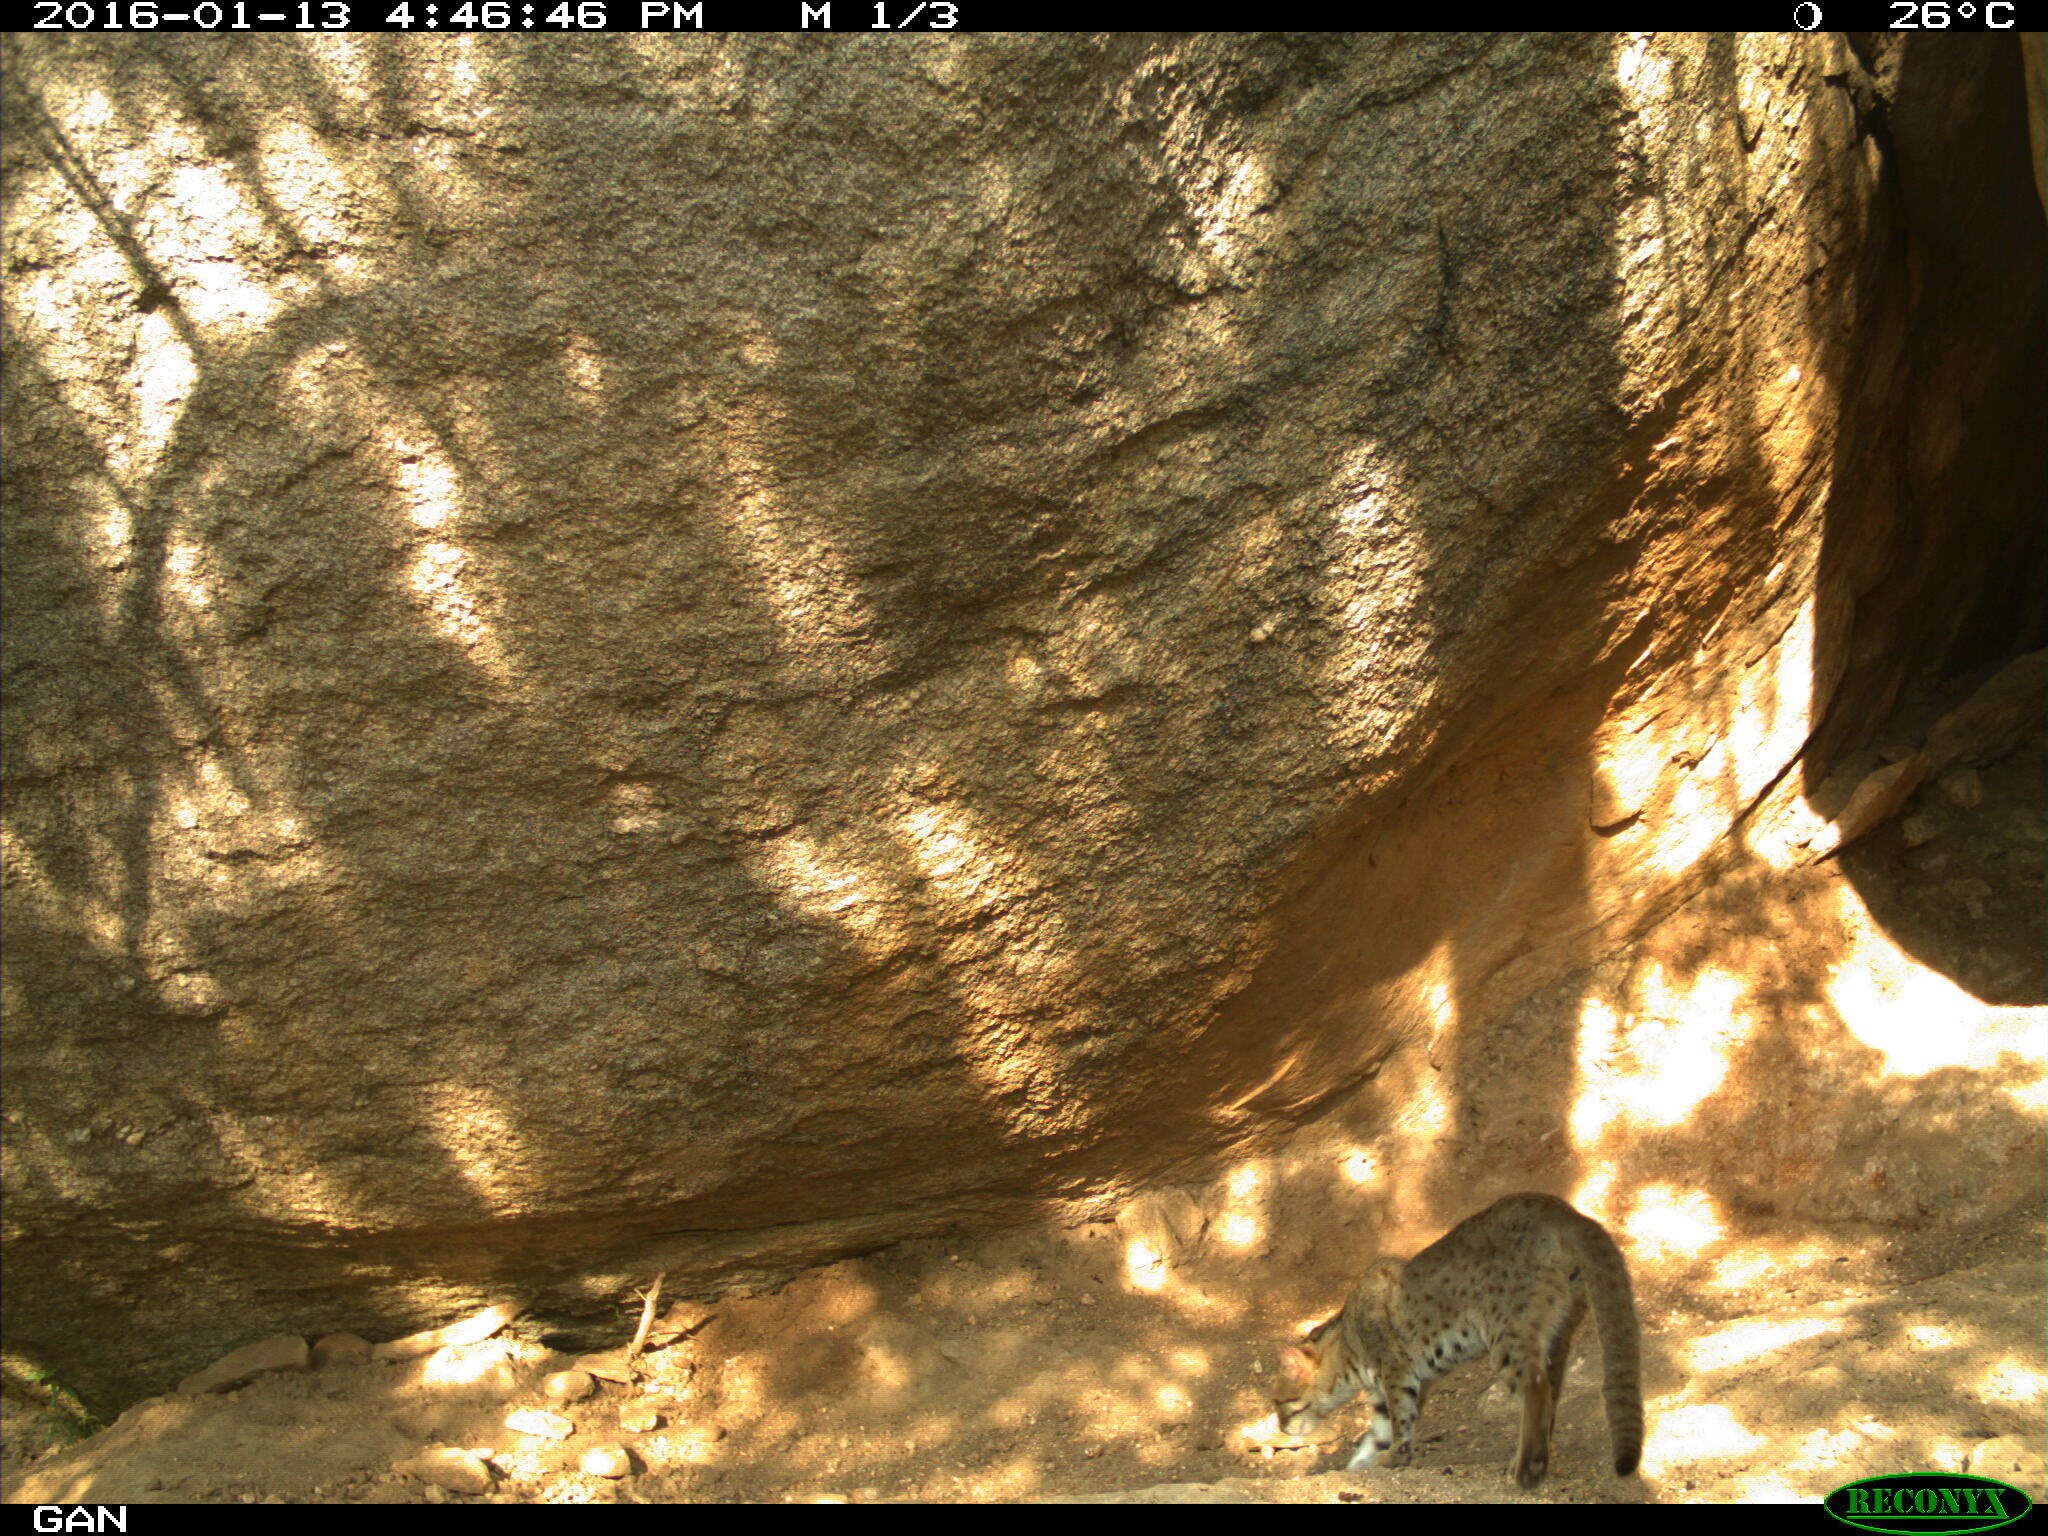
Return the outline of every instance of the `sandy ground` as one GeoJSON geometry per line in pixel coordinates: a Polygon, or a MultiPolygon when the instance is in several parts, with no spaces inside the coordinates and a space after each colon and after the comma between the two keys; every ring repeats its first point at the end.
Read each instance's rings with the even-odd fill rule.
{"type": "MultiPolygon", "coordinates": [[[[1526,1496],[1506,1478],[1516,1410],[1476,1367],[1449,1378],[1430,1398],[1410,1468],[1338,1471],[1365,1422],[1354,1408],[1312,1446],[1274,1444],[1266,1396],[1272,1344],[1332,1308],[1380,1244],[1404,1253],[1443,1228],[1400,1197],[1424,1179],[1397,1159],[1369,1179],[1340,1116],[1306,1129],[1281,1153],[1220,1171],[1214,1183],[1147,1197],[1114,1221],[909,1244],[811,1273],[773,1293],[678,1306],[633,1375],[566,1406],[547,1402],[542,1382],[584,1350],[618,1350],[633,1336],[637,1301],[565,1338],[560,1320],[521,1319],[492,1338],[399,1363],[363,1361],[269,1375],[224,1395],[152,1397],[85,1440],[68,1439],[47,1410],[10,1400],[0,1432],[0,1489],[11,1502],[610,1502],[1120,1499],[1150,1502],[1702,1502],[1810,1500],[1860,1476],[1907,1470],[1970,1470],[2044,1493],[2044,1227],[2038,1144],[2040,980],[2043,836],[2038,745],[1984,775],[1983,804],[1963,809],[1928,800],[1918,843],[1888,830],[1850,871],[1806,872],[1744,936],[1788,965],[1804,951],[1786,934],[1821,922],[1862,925],[1824,947],[1832,984],[1894,939],[1911,945],[2019,1047],[1996,1056],[2018,1108],[1999,1121],[2005,1145],[1975,1204],[1941,1159],[1973,1144],[1970,1120],[1912,1133],[1909,1100],[1875,1101],[1900,1115],[1894,1166],[1841,1168],[1843,1200],[1814,1199],[1801,1220],[1767,1203],[1638,1205],[1625,1228],[1644,1326],[1648,1439],[1639,1477],[1610,1476],[1592,1329],[1584,1330],[1560,1412],[1550,1480],[1526,1496]],[[423,1452],[473,1451],[489,1489],[454,1492],[424,1474],[423,1452]],[[508,1412],[550,1407],[566,1421],[562,1440],[507,1427],[508,1412]],[[630,1453],[623,1478],[583,1471],[584,1453],[609,1444],[630,1453]],[[1942,1178],[1906,1200],[1907,1179],[1932,1167],[1942,1178]],[[1856,1209],[1890,1212],[1883,1221],[1832,1218],[1856,1209]]],[[[1520,1133],[1480,1094],[1470,1147],[1432,1150],[1427,1168],[1468,1211],[1516,1187],[1585,1188],[1542,1172],[1554,1131],[1520,1133]]],[[[1956,1068],[1896,1078],[1907,1095],[1974,1083],[1956,1068]]],[[[1660,1156],[1702,1155],[1716,1131],[1710,1122],[1660,1156]]],[[[1548,1027],[1534,1017],[1507,1022],[1522,1048],[1548,1027]]]]}
{"type": "Polygon", "coordinates": [[[1235,1255],[1193,1260],[1155,1293],[1133,1288],[1117,1226],[990,1240],[955,1253],[925,1242],[817,1272],[773,1295],[725,1304],[694,1333],[642,1356],[645,1378],[559,1410],[576,1428],[560,1443],[505,1428],[508,1410],[547,1406],[539,1381],[569,1358],[510,1335],[403,1364],[367,1362],[266,1378],[224,1396],[152,1398],[85,1443],[34,1455],[32,1423],[10,1424],[7,1497],[35,1501],[462,1501],[405,1465],[431,1444],[488,1452],[495,1502],[987,1500],[1145,1491],[1148,1499],[1413,1502],[1799,1500],[1886,1470],[1966,1468],[2020,1483],[2041,1497],[2043,1265],[2039,1223],[2019,1216],[1936,1237],[1758,1228],[1709,1260],[1732,1284],[1703,1305],[1678,1274],[1641,1273],[1649,1433],[1642,1475],[1624,1481],[1606,1473],[1596,1345],[1582,1344],[1561,1413],[1551,1479],[1524,1496],[1503,1475],[1515,1434],[1513,1406],[1474,1370],[1452,1377],[1429,1403],[1414,1467],[1352,1475],[1333,1470],[1364,1423],[1341,1416],[1345,1439],[1288,1450],[1264,1446],[1263,1330],[1231,1300],[1235,1255]],[[599,1443],[630,1447],[635,1472],[615,1482],[579,1471],[581,1453],[599,1443]],[[636,1403],[661,1413],[659,1428],[626,1434],[619,1416],[636,1403]]]}

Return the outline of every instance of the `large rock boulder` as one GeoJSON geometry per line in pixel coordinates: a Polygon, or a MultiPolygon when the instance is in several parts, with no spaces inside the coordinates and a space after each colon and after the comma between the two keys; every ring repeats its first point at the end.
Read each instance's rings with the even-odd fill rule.
{"type": "MultiPolygon", "coordinates": [[[[697,1295],[943,1225],[1104,1198],[1276,1133],[1388,1058],[1514,997],[1679,899],[1801,747],[1845,671],[1883,695],[1918,638],[1914,583],[1963,540],[2001,574],[2032,532],[2009,506],[1856,533],[1870,486],[1895,499],[1913,313],[1884,89],[1840,38],[716,38],[106,37],[10,39],[7,63],[7,1281],[9,1337],[101,1403],[135,1395],[266,1333],[399,1332],[501,1300],[588,1305],[661,1268],[697,1295]],[[1855,604],[1883,576],[1881,624],[1855,604]]],[[[2011,44],[1955,39],[1914,73],[1984,202],[2030,197],[2011,44]]],[[[2040,280],[2024,271],[1987,300],[1962,387],[1996,402],[2041,356],[2040,280]]],[[[2015,422],[2011,404],[1948,421],[1915,495],[2015,422]]],[[[2011,220],[2014,273],[2040,237],[2011,220]]]]}

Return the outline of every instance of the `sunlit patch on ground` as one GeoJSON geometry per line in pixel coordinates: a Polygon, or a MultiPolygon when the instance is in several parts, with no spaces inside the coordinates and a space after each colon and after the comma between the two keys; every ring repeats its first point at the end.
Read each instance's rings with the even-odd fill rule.
{"type": "Polygon", "coordinates": [[[1680,1189],[1666,1185],[1650,1185],[1639,1192],[1623,1228],[1631,1252],[1652,1263],[1675,1257],[1698,1255],[1722,1239],[1726,1233],[1712,1200],[1702,1191],[1680,1189]]]}
{"type": "Polygon", "coordinates": [[[1789,1344],[1829,1331],[1834,1325],[1824,1320],[1806,1319],[1779,1322],[1760,1319],[1739,1323],[1692,1342],[1685,1352],[1688,1368],[1698,1371],[1711,1371],[1729,1368],[1771,1353],[1789,1344]]]}
{"type": "Polygon", "coordinates": [[[1233,1247],[1247,1247],[1258,1241],[1261,1235],[1260,1222],[1250,1214],[1241,1212],[1232,1212],[1220,1218],[1214,1230],[1218,1240],[1233,1247]]]}
{"type": "Polygon", "coordinates": [[[1341,1171],[1350,1182],[1361,1185],[1376,1182],[1380,1176],[1379,1159],[1369,1149],[1355,1148],[1345,1154],[1340,1163],[1341,1171]]]}
{"type": "Polygon", "coordinates": [[[1658,1412],[1652,1419],[1641,1462],[1646,1472],[1664,1474],[1713,1460],[1747,1455],[1766,1446],[1766,1439],[1753,1431],[1726,1406],[1716,1403],[1690,1405],[1658,1412]]]}
{"type": "Polygon", "coordinates": [[[1168,1279],[1166,1261],[1150,1245],[1142,1241],[1132,1241],[1127,1248],[1125,1263],[1125,1273],[1131,1285],[1140,1291],[1155,1292],[1164,1287],[1168,1279]]]}
{"type": "Polygon", "coordinates": [[[1776,1477],[1763,1478],[1738,1480],[1730,1496],[1731,1502],[1756,1504],[1811,1503],[1814,1495],[1801,1492],[1776,1477]]]}
{"type": "Polygon", "coordinates": [[[1828,1261],[1831,1253],[1825,1245],[1812,1241],[1790,1244],[1734,1243],[1714,1255],[1702,1281],[1708,1289],[1718,1291],[1741,1291],[1770,1279],[1782,1280],[1828,1261]]]}
{"type": "Polygon", "coordinates": [[[2048,1378],[2039,1367],[2009,1358],[1997,1362],[1975,1379],[1970,1388],[1975,1396],[1987,1402],[2006,1403],[2039,1410],[2048,1398],[2048,1378]]]}

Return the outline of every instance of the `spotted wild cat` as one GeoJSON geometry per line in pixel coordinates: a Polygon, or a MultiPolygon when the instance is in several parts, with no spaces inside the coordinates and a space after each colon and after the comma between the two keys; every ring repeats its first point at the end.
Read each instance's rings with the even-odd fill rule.
{"type": "Polygon", "coordinates": [[[1637,1467],[1643,1440],[1638,1324],[1626,1261],[1609,1232],[1562,1200],[1537,1193],[1506,1197],[1462,1222],[1408,1261],[1381,1260],[1367,1271],[1339,1312],[1284,1352],[1276,1414],[1283,1433],[1305,1435],[1364,1390],[1373,1408],[1372,1426],[1348,1465],[1367,1467],[1390,1451],[1406,1456],[1427,1385],[1463,1362],[1485,1355],[1521,1398],[1521,1433],[1510,1471],[1522,1488],[1535,1487],[1547,1471],[1552,1426],[1573,1337],[1590,1303],[1603,1350],[1605,1404],[1617,1474],[1628,1475],[1637,1467]]]}

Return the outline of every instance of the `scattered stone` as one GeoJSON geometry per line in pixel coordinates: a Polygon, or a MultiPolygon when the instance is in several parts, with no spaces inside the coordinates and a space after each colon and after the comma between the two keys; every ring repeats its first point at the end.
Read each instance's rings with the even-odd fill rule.
{"type": "Polygon", "coordinates": [[[258,1374],[279,1370],[308,1368],[309,1352],[305,1338],[298,1336],[275,1336],[232,1352],[208,1367],[184,1379],[179,1385],[179,1392],[192,1394],[217,1393],[242,1385],[258,1374]]]}
{"type": "Polygon", "coordinates": [[[582,1369],[570,1369],[553,1373],[546,1378],[543,1384],[544,1395],[556,1403],[565,1404],[580,1401],[590,1396],[596,1389],[596,1381],[591,1373],[582,1369]]]}
{"type": "Polygon", "coordinates": [[[521,1409],[507,1414],[503,1421],[505,1426],[518,1432],[556,1440],[568,1439],[576,1428],[571,1420],[548,1411],[536,1409],[521,1409]]]}
{"type": "Polygon", "coordinates": [[[511,1304],[501,1304],[482,1311],[440,1330],[439,1344],[444,1346],[463,1345],[480,1342],[493,1336],[510,1323],[518,1315],[518,1308],[511,1304]]]}
{"type": "Polygon", "coordinates": [[[368,1341],[355,1334],[343,1332],[323,1336],[311,1346],[310,1363],[315,1369],[333,1365],[352,1364],[366,1360],[370,1357],[371,1347],[368,1341]]]}
{"type": "Polygon", "coordinates": [[[625,1405],[619,1412],[619,1425],[622,1432],[634,1434],[648,1433],[660,1427],[663,1421],[663,1414],[654,1404],[645,1400],[625,1405]]]}
{"type": "Polygon", "coordinates": [[[390,1415],[389,1422],[401,1433],[414,1440],[432,1441],[449,1439],[460,1431],[466,1419],[466,1413],[462,1406],[451,1401],[436,1400],[428,1402],[415,1403],[399,1409],[390,1415]]]}
{"type": "Polygon", "coordinates": [[[1857,785],[1839,814],[1834,817],[1834,835],[1828,849],[1845,847],[1897,813],[1925,776],[1927,765],[1924,755],[1917,753],[1906,759],[1880,768],[1869,774],[1857,785]]]}
{"type": "Polygon", "coordinates": [[[475,1495],[490,1492],[492,1485],[492,1473],[487,1463],[469,1451],[443,1447],[426,1451],[406,1462],[402,1468],[431,1485],[457,1493],[475,1495]]]}
{"type": "Polygon", "coordinates": [[[1939,830],[1933,818],[1923,814],[1913,814],[1902,819],[1900,825],[1901,833],[1908,847],[1918,847],[1932,840],[1939,830]]]}
{"type": "Polygon", "coordinates": [[[1969,1473],[2010,1483],[2028,1493],[2038,1501],[2044,1498],[2044,1481],[2048,1481],[2048,1466],[2039,1443],[2023,1436],[2005,1435],[1980,1442],[1970,1450],[1966,1462],[1966,1469],[1969,1473]]]}
{"type": "Polygon", "coordinates": [[[373,1357],[382,1360],[401,1360],[427,1355],[442,1347],[480,1342],[493,1336],[517,1316],[518,1308],[510,1304],[499,1304],[444,1327],[377,1344],[372,1349],[373,1357]]]}
{"type": "Polygon", "coordinates": [[[629,1385],[637,1379],[638,1372],[635,1366],[616,1353],[584,1355],[575,1361],[575,1367],[599,1379],[623,1385],[629,1385]]]}
{"type": "Polygon", "coordinates": [[[631,1460],[627,1451],[615,1445],[606,1444],[592,1447],[584,1452],[579,1461],[582,1470],[590,1475],[612,1479],[625,1477],[631,1470],[631,1460]]]}
{"type": "Polygon", "coordinates": [[[504,1346],[488,1343],[480,1348],[473,1345],[447,1345],[433,1352],[422,1364],[423,1373],[429,1380],[462,1381],[474,1391],[509,1395],[520,1390],[522,1383],[507,1357],[504,1346]]]}
{"type": "Polygon", "coordinates": [[[1939,788],[1950,802],[1964,810],[1975,810],[1982,802],[1983,795],[1982,780],[1976,769],[1963,766],[1943,776],[1939,782],[1939,788]]]}
{"type": "Polygon", "coordinates": [[[1979,687],[1970,699],[1938,720],[1929,733],[1926,754],[1939,770],[1952,762],[1989,763],[2011,751],[2039,726],[2044,700],[2048,700],[2048,649],[2031,652],[2014,660],[1979,687]]]}

